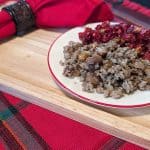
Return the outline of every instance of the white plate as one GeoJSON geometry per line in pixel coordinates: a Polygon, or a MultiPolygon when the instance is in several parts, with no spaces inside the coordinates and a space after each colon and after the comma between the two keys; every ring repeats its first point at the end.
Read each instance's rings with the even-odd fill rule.
{"type": "MultiPolygon", "coordinates": [[[[64,60],[63,47],[67,45],[69,41],[79,41],[78,34],[78,33],[83,31],[85,29],[83,28],[86,26],[82,27],[79,27],[72,29],[61,36],[55,40],[55,41],[50,48],[48,56],[48,63],[51,74],[53,78],[61,88],[73,96],[74,96],[80,99],[81,100],[96,104],[97,105],[107,106],[114,107],[125,108],[140,107],[150,105],[150,91],[138,91],[130,95],[126,95],[123,97],[119,99],[109,98],[105,98],[103,94],[93,93],[88,93],[82,90],[81,81],[80,83],[79,78],[71,79],[70,79],[66,77],[62,74],[63,70],[63,66],[60,65],[60,60],[64,60]]],[[[93,23],[95,24],[91,24],[85,25],[93,28],[97,25],[97,23],[93,23]]],[[[112,23],[113,26],[116,23],[112,23]]]]}

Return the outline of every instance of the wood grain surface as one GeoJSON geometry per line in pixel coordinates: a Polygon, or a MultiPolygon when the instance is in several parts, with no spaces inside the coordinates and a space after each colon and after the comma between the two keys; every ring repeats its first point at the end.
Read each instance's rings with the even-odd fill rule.
{"type": "Polygon", "coordinates": [[[102,130],[108,133],[141,146],[145,148],[150,149],[150,107],[141,108],[133,109],[116,109],[100,107],[96,107],[68,97],[59,89],[52,79],[49,72],[47,62],[47,56],[49,48],[51,44],[61,33],[60,31],[50,30],[42,30],[40,29],[22,37],[15,38],[8,41],[0,44],[0,90],[21,98],[27,101],[38,105],[62,115],[68,117],[85,124],[97,129],[102,130]]]}

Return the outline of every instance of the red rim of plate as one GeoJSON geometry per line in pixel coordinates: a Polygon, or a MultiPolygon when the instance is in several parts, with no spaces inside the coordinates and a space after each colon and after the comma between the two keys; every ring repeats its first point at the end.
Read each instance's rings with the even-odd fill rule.
{"type": "Polygon", "coordinates": [[[150,103],[141,104],[137,105],[117,105],[109,104],[101,102],[96,102],[96,101],[80,95],[76,93],[67,87],[59,80],[58,79],[53,72],[51,68],[50,62],[49,59],[51,50],[53,46],[58,39],[65,34],[66,34],[72,30],[74,29],[74,28],[62,34],[55,39],[51,45],[49,49],[47,58],[48,66],[50,72],[52,76],[56,83],[68,93],[81,100],[88,103],[99,106],[111,107],[118,108],[136,108],[150,106],[150,103]]]}

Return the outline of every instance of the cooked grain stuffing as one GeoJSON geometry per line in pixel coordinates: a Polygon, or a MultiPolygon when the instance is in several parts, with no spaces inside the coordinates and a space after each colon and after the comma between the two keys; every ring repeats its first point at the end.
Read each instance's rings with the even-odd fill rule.
{"type": "Polygon", "coordinates": [[[104,96],[107,97],[119,98],[125,95],[123,94],[128,94],[132,93],[137,90],[150,90],[150,61],[138,57],[138,52],[133,49],[126,47],[121,47],[113,40],[107,43],[103,43],[99,44],[95,43],[84,45],[80,43],[70,42],[68,46],[64,47],[64,59],[65,57],[64,66],[64,70],[63,74],[67,77],[80,77],[84,91],[91,92],[104,93],[104,96]]]}
{"type": "Polygon", "coordinates": [[[104,22],[98,25],[95,29],[87,28],[82,32],[79,33],[79,38],[82,43],[69,42],[69,45],[64,48],[64,55],[65,61],[63,62],[64,68],[63,74],[67,77],[80,77],[84,91],[91,92],[104,93],[105,97],[120,98],[126,94],[130,94],[137,90],[150,90],[150,31],[138,26],[122,23],[117,25],[111,26],[109,22],[104,22]]]}

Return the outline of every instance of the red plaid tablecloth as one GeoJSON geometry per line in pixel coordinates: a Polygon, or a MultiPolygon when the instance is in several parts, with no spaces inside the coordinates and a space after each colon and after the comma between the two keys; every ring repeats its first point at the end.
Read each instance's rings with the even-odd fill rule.
{"type": "Polygon", "coordinates": [[[0,92],[0,150],[10,149],[11,150],[143,150],[143,148],[137,146],[120,139],[107,134],[80,123],[64,117],[53,112],[47,110],[40,107],[24,101],[4,93],[0,92]]]}

